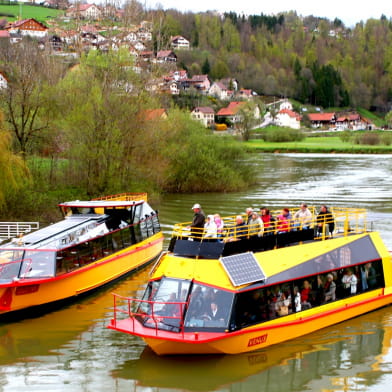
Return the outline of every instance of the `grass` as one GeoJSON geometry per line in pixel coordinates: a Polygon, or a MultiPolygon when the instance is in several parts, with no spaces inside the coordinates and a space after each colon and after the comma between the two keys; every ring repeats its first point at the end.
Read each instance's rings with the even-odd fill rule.
{"type": "Polygon", "coordinates": [[[263,140],[257,139],[251,140],[245,143],[245,144],[249,151],[278,152],[293,152],[324,153],[329,153],[333,152],[338,153],[363,153],[392,154],[392,146],[380,145],[373,146],[371,145],[360,145],[349,142],[344,142],[337,136],[324,137],[320,136],[321,137],[306,137],[303,141],[297,142],[288,142],[280,143],[264,142],[263,140]]]}
{"type": "Polygon", "coordinates": [[[40,6],[35,6],[23,4],[16,4],[8,5],[0,4],[0,18],[4,18],[10,21],[14,21],[20,18],[19,16],[23,19],[33,18],[41,22],[45,23],[47,19],[54,18],[64,13],[64,11],[40,6]],[[12,14],[14,17],[4,16],[3,15],[12,14]]]}

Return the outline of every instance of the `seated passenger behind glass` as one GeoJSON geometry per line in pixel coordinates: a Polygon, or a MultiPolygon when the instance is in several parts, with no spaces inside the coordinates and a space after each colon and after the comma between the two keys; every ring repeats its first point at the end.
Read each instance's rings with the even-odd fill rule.
{"type": "Polygon", "coordinates": [[[303,283],[303,288],[301,291],[301,302],[302,308],[303,310],[311,308],[311,306],[312,306],[310,302],[311,292],[312,291],[311,286],[308,280],[305,280],[303,283]]]}
{"type": "Polygon", "coordinates": [[[325,302],[335,301],[336,297],[336,285],[334,281],[332,273],[327,275],[327,280],[324,286],[324,294],[325,302]]]}
{"type": "Polygon", "coordinates": [[[358,280],[356,276],[352,272],[351,268],[348,268],[342,279],[343,287],[345,295],[347,296],[355,294],[357,291],[357,284],[358,280]]]}

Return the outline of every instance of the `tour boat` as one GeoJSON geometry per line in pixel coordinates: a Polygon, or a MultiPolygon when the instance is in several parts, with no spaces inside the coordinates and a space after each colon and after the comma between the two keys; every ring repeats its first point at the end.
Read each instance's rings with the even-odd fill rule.
{"type": "Polygon", "coordinates": [[[64,219],[58,222],[10,241],[0,246],[0,318],[6,317],[12,313],[22,313],[34,308],[78,296],[100,287],[151,262],[160,255],[163,245],[163,235],[161,231],[157,213],[151,208],[147,201],[147,194],[143,193],[136,194],[125,193],[87,201],[72,201],[59,204],[64,219]]]}
{"type": "Polygon", "coordinates": [[[141,299],[129,298],[114,294],[114,316],[107,328],[141,337],[157,355],[182,354],[234,354],[263,349],[269,346],[310,333],[390,304],[392,300],[392,271],[391,256],[377,231],[370,230],[366,217],[366,211],[362,209],[335,208],[325,221],[316,218],[314,208],[312,219],[305,225],[291,220],[282,232],[278,232],[279,222],[264,228],[264,233],[255,231],[251,226],[239,230],[233,217],[224,218],[224,230],[215,237],[205,237],[205,232],[197,233],[189,229],[189,223],[175,225],[171,241],[168,248],[157,261],[152,270],[144,295],[141,299]]]}

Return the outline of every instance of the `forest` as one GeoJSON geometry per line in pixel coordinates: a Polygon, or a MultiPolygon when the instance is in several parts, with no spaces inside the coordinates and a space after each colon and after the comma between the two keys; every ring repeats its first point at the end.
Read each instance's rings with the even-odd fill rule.
{"type": "Polygon", "coordinates": [[[182,13],[175,10],[157,10],[152,12],[151,18],[155,21],[155,48],[167,47],[171,36],[181,35],[190,40],[192,49],[188,51],[178,51],[179,65],[188,70],[192,74],[208,73],[212,80],[217,80],[227,77],[233,77],[239,80],[241,87],[252,89],[261,95],[287,97],[296,99],[303,103],[308,103],[325,107],[360,107],[382,113],[389,111],[392,98],[392,22],[383,16],[379,19],[370,19],[347,29],[339,19],[331,20],[311,16],[301,17],[294,12],[283,13],[278,16],[258,15],[247,16],[228,13],[221,15],[212,12],[200,13],[182,13]]]}

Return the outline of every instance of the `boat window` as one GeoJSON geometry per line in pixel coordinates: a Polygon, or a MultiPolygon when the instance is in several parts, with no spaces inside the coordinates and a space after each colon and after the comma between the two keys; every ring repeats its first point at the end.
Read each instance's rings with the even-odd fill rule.
{"type": "Polygon", "coordinates": [[[186,314],[184,326],[185,326],[186,330],[191,330],[203,328],[210,329],[226,329],[228,326],[234,295],[233,293],[207,286],[198,284],[194,284],[189,299],[189,306],[186,314]]]}
{"type": "Polygon", "coordinates": [[[25,253],[21,270],[20,275],[21,278],[53,277],[55,273],[55,256],[56,252],[52,251],[28,250],[25,253]]]}
{"type": "Polygon", "coordinates": [[[190,285],[190,281],[163,278],[159,283],[155,282],[147,288],[144,297],[147,300],[153,302],[142,303],[139,308],[138,313],[143,313],[152,316],[152,318],[145,318],[145,324],[147,326],[156,327],[160,329],[170,329],[168,330],[178,329],[182,324],[183,313],[185,309],[190,285]]]}
{"type": "Polygon", "coordinates": [[[340,300],[369,291],[385,287],[381,260],[375,261],[318,274],[295,280],[282,284],[276,284],[266,287],[258,288],[236,294],[233,314],[230,329],[240,329],[252,325],[316,307],[333,301],[340,300]]]}
{"type": "Polygon", "coordinates": [[[11,280],[18,276],[23,255],[23,250],[10,250],[6,249],[0,251],[0,280],[11,280]]]}

